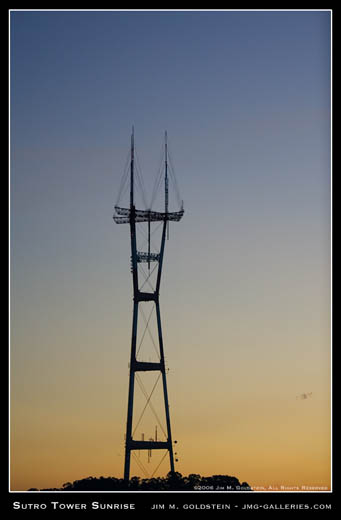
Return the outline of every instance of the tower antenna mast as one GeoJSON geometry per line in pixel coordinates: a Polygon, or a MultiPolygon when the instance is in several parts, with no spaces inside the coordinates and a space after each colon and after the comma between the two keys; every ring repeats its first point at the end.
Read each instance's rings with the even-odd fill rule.
{"type": "Polygon", "coordinates": [[[134,126],[132,127],[131,142],[131,150],[130,169],[130,209],[132,209],[134,204],[134,126]]]}
{"type": "MultiPolygon", "coordinates": [[[[168,215],[168,201],[169,197],[168,184],[168,156],[167,135],[167,131],[165,131],[165,214],[168,215]]],[[[167,221],[167,239],[169,239],[169,221],[167,221]]]]}

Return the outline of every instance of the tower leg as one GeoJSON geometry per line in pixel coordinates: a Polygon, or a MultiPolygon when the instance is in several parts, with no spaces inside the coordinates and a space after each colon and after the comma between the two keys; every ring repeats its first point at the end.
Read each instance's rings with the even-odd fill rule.
{"type": "Polygon", "coordinates": [[[137,334],[138,312],[138,302],[134,301],[133,317],[132,332],[132,338],[131,353],[130,366],[129,387],[128,402],[127,423],[126,432],[125,455],[124,480],[129,482],[130,472],[130,463],[131,449],[130,445],[132,437],[133,404],[134,398],[134,394],[135,372],[134,368],[136,357],[136,344],[137,334]]]}
{"type": "Polygon", "coordinates": [[[169,446],[170,468],[172,473],[174,473],[174,465],[173,448],[171,431],[170,418],[168,397],[166,377],[165,364],[162,333],[161,320],[159,301],[157,300],[155,304],[156,306],[156,311],[158,331],[159,342],[160,354],[160,359],[161,365],[163,385],[164,397],[165,411],[167,428],[168,442],[169,446]]]}

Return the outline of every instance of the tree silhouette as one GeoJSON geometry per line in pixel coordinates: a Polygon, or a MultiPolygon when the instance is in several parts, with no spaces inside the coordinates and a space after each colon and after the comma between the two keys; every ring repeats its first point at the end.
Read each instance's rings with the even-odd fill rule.
{"type": "MultiPolygon", "coordinates": [[[[44,489],[40,491],[136,491],[192,491],[196,490],[201,491],[252,491],[251,487],[245,482],[241,484],[236,477],[225,475],[215,475],[208,477],[204,477],[198,474],[191,474],[184,476],[178,472],[169,472],[166,477],[159,477],[147,479],[142,479],[134,475],[127,483],[124,479],[120,479],[113,477],[104,477],[102,476],[98,478],[90,476],[80,480],[75,480],[73,483],[69,482],[64,483],[61,489],[54,488],[44,489]]],[[[30,491],[39,491],[35,488],[31,488],[30,491]]]]}

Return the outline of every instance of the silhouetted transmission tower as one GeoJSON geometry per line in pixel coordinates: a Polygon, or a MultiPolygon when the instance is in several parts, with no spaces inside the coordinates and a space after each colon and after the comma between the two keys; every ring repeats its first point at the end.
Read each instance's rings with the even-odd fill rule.
{"type": "MultiPolygon", "coordinates": [[[[130,202],[129,207],[123,207],[119,204],[120,194],[115,207],[114,221],[118,224],[129,224],[130,228],[131,256],[131,269],[133,281],[133,293],[134,297],[131,346],[127,422],[126,426],[124,480],[129,481],[130,475],[131,451],[136,450],[148,450],[148,462],[151,455],[151,450],[166,450],[165,457],[169,452],[170,471],[174,473],[174,461],[168,398],[165,361],[159,301],[159,294],[164,254],[166,236],[168,235],[170,221],[179,222],[184,213],[183,203],[180,199],[173,168],[167,146],[167,133],[165,133],[164,156],[154,190],[152,200],[148,208],[138,210],[135,206],[135,189],[137,184],[142,187],[140,173],[136,166],[134,143],[134,128],[131,137],[130,162],[130,169],[127,162],[126,179],[121,182],[121,193],[125,182],[130,178],[130,202]],[[156,432],[155,439],[145,440],[142,432],[142,440],[134,439],[133,421],[134,405],[134,394],[135,380],[141,387],[142,383],[138,372],[159,372],[159,377],[162,377],[163,398],[166,428],[164,432],[165,440],[158,440],[156,432]],[[158,337],[157,361],[145,361],[138,359],[137,340],[139,306],[146,302],[153,302],[156,314],[156,325],[158,337]],[[159,223],[162,229],[160,246],[157,251],[151,251],[151,227],[152,223],[159,223]],[[174,183],[177,193],[180,210],[175,212],[169,212],[169,182],[170,178],[174,183]],[[156,211],[152,209],[153,199],[157,190],[164,183],[164,206],[163,211],[156,211]],[[138,251],[137,238],[137,226],[141,224],[146,228],[144,232],[148,243],[147,251],[138,251]],[[155,287],[150,291],[142,290],[151,275],[151,263],[155,264],[153,270],[156,276],[155,287]],[[143,264],[147,264],[148,274],[143,270],[145,278],[144,283],[140,283],[139,276],[139,269],[143,264]]],[[[151,404],[150,397],[145,392],[146,405],[151,404]]],[[[140,465],[138,457],[136,461],[140,465]]],[[[152,394],[155,388],[154,384],[152,394]]]]}

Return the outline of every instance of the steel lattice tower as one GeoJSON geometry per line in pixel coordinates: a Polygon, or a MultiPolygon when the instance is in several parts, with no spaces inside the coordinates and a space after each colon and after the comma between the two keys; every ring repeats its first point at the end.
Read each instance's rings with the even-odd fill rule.
{"type": "Polygon", "coordinates": [[[174,473],[174,461],[167,387],[164,350],[161,321],[159,298],[159,294],[164,255],[165,243],[169,221],[180,221],[184,213],[182,202],[180,211],[174,212],[168,212],[169,187],[167,137],[165,132],[164,189],[164,212],[136,209],[134,196],[135,174],[134,128],[131,137],[130,164],[130,205],[128,209],[115,204],[114,221],[118,224],[128,223],[130,227],[131,259],[131,269],[133,281],[133,307],[131,351],[129,370],[129,381],[128,404],[125,445],[124,479],[128,481],[130,477],[131,450],[154,450],[159,449],[168,450],[170,466],[170,471],[174,473]],[[167,441],[149,440],[139,440],[133,439],[133,430],[134,392],[136,372],[160,371],[162,378],[162,385],[167,434],[167,441]],[[159,356],[159,362],[149,362],[137,360],[136,352],[137,342],[137,330],[139,311],[139,305],[145,302],[154,302],[155,306],[158,338],[159,356]],[[151,292],[142,291],[139,282],[138,263],[147,263],[149,268],[152,262],[157,264],[156,288],[151,292]],[[151,222],[163,222],[160,248],[158,253],[150,251],[150,234],[151,222]],[[137,251],[136,223],[146,223],[148,235],[148,251],[137,251]]]}

